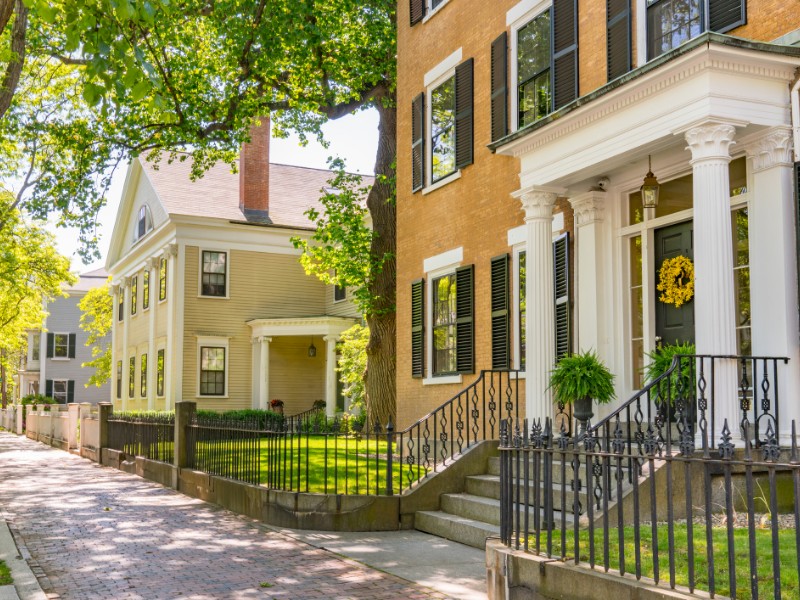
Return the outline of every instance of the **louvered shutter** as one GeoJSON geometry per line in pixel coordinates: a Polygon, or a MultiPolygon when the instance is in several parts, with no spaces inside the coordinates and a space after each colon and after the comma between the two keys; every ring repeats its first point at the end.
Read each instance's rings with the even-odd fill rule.
{"type": "Polygon", "coordinates": [[[510,296],[509,285],[509,258],[508,253],[491,259],[491,320],[492,342],[492,369],[505,369],[510,368],[510,337],[509,300],[510,296]]]}
{"type": "Polygon", "coordinates": [[[47,335],[46,354],[46,358],[54,358],[54,352],[55,342],[53,333],[48,333],[47,335]]]}
{"type": "Polygon", "coordinates": [[[569,234],[565,233],[553,242],[554,276],[555,328],[555,354],[556,360],[571,352],[570,309],[569,245],[569,234]]]}
{"type": "Polygon", "coordinates": [[[76,354],[75,355],[76,349],[76,334],[70,333],[68,339],[68,358],[75,358],[76,354]]]}
{"type": "Polygon", "coordinates": [[[508,134],[508,50],[508,37],[507,32],[503,32],[499,37],[492,42],[491,49],[491,132],[492,142],[501,138],[508,134]]]}
{"type": "Polygon", "coordinates": [[[473,123],[473,58],[469,58],[455,68],[455,156],[456,168],[460,169],[473,163],[473,148],[474,144],[473,123]]]}
{"type": "Polygon", "coordinates": [[[709,0],[709,29],[714,32],[723,33],[746,23],[746,7],[745,0],[709,0]]]}
{"type": "Polygon", "coordinates": [[[45,385],[45,396],[48,397],[52,398],[53,396],[53,380],[49,379],[47,379],[45,385]]]}
{"type": "Polygon", "coordinates": [[[74,380],[68,380],[67,385],[67,403],[74,403],[75,382],[74,380]]]}
{"type": "Polygon", "coordinates": [[[556,110],[576,99],[578,95],[578,13],[577,0],[553,0],[552,12],[553,76],[553,109],[556,110]]]}
{"type": "Polygon", "coordinates": [[[411,299],[411,349],[412,377],[416,378],[420,378],[424,377],[424,280],[420,279],[412,282],[411,299]]]}
{"type": "Polygon", "coordinates": [[[425,110],[424,111],[425,98],[424,93],[419,95],[412,101],[412,193],[422,189],[424,185],[424,134],[425,128],[424,124],[425,110]]]}
{"type": "Polygon", "coordinates": [[[630,0],[607,0],[607,80],[610,81],[631,70],[631,34],[630,11],[630,0]]]}
{"type": "Polygon", "coordinates": [[[456,372],[465,374],[474,373],[474,294],[473,290],[474,272],[473,265],[456,268],[455,274],[456,282],[456,372]]]}
{"type": "Polygon", "coordinates": [[[425,12],[425,6],[426,0],[410,0],[410,25],[413,26],[424,18],[425,12]]]}

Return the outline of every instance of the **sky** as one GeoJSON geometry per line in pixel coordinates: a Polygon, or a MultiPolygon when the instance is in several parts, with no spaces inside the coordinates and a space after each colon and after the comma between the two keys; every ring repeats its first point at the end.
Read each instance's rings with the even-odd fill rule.
{"type": "MultiPolygon", "coordinates": [[[[308,146],[302,147],[297,136],[281,139],[272,138],[270,144],[270,162],[317,168],[328,168],[328,157],[338,156],[346,160],[347,171],[369,174],[373,174],[378,137],[378,115],[374,109],[350,115],[326,124],[323,129],[330,146],[326,149],[315,141],[309,141],[308,146]]],[[[58,228],[53,225],[47,226],[56,236],[57,246],[60,252],[71,259],[73,272],[83,273],[105,266],[105,260],[121,196],[127,168],[121,166],[115,174],[108,196],[108,203],[99,213],[98,228],[102,258],[98,261],[85,265],[77,254],[77,230],[66,228],[58,228]]]]}

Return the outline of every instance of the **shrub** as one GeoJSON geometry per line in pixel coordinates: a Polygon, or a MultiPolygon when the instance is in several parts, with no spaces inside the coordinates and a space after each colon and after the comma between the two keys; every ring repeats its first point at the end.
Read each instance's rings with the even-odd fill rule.
{"type": "Polygon", "coordinates": [[[47,396],[43,394],[28,394],[30,395],[23,396],[20,401],[20,404],[24,406],[30,405],[45,404],[49,405],[58,403],[54,398],[47,396]]]}

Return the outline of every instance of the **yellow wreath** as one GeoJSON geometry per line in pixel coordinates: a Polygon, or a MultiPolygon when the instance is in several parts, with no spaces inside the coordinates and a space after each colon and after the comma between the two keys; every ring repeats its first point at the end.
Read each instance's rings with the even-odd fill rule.
{"type": "Polygon", "coordinates": [[[673,258],[664,260],[660,269],[657,290],[663,293],[658,297],[661,302],[674,305],[676,308],[692,300],[694,293],[694,269],[692,261],[687,257],[680,255],[673,258]]]}

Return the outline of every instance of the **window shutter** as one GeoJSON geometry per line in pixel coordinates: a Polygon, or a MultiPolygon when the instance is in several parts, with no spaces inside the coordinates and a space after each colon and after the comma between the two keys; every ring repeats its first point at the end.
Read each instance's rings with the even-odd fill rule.
{"type": "Polygon", "coordinates": [[[607,0],[607,80],[610,81],[631,70],[631,34],[630,11],[630,0],[607,0]]]}
{"type": "Polygon", "coordinates": [[[410,25],[413,26],[424,18],[426,0],[410,0],[410,25]]]}
{"type": "Polygon", "coordinates": [[[411,299],[411,336],[412,340],[411,347],[412,377],[416,378],[420,378],[424,377],[424,280],[420,279],[412,282],[411,299]]]}
{"type": "Polygon", "coordinates": [[[49,379],[46,380],[45,389],[45,396],[48,397],[52,398],[53,394],[53,380],[49,379]]]}
{"type": "Polygon", "coordinates": [[[715,32],[724,33],[736,27],[746,24],[746,9],[745,0],[709,0],[709,30],[715,32]]]}
{"type": "Polygon", "coordinates": [[[76,334],[70,333],[68,340],[68,358],[75,358],[76,346],[76,334]]]}
{"type": "Polygon", "coordinates": [[[474,130],[473,119],[473,58],[470,58],[457,66],[455,70],[455,142],[456,146],[455,153],[456,168],[460,169],[473,163],[474,130]]]}
{"type": "Polygon", "coordinates": [[[424,121],[425,115],[425,94],[421,93],[415,98],[412,103],[412,193],[422,189],[424,185],[424,139],[425,125],[424,121]]]}
{"type": "Polygon", "coordinates": [[[492,142],[501,138],[508,134],[508,90],[507,86],[508,70],[508,35],[505,31],[492,42],[491,49],[491,132],[492,142]]]}
{"type": "Polygon", "coordinates": [[[68,380],[67,385],[67,403],[74,403],[75,380],[68,380]]]}
{"type": "Polygon", "coordinates": [[[55,348],[54,333],[47,333],[47,339],[46,358],[54,358],[54,346],[55,348]]]}
{"type": "Polygon", "coordinates": [[[578,15],[577,0],[554,0],[552,10],[553,76],[553,109],[556,110],[574,100],[578,97],[578,30],[577,23],[578,15]]]}
{"type": "Polygon", "coordinates": [[[491,320],[492,342],[492,369],[506,369],[510,367],[509,298],[509,258],[508,253],[491,259],[491,320]]]}
{"type": "Polygon", "coordinates": [[[474,353],[474,305],[473,292],[474,270],[472,265],[457,268],[455,272],[456,282],[456,369],[458,373],[474,373],[475,368],[474,353]]]}
{"type": "Polygon", "coordinates": [[[570,309],[570,284],[569,261],[569,234],[565,233],[553,242],[554,272],[555,329],[555,356],[556,360],[571,352],[570,309]]]}

